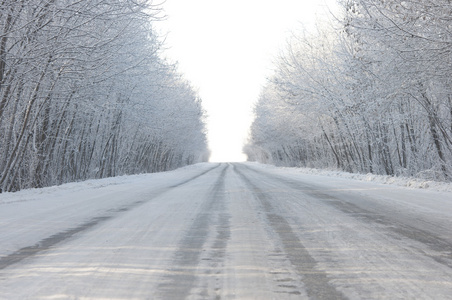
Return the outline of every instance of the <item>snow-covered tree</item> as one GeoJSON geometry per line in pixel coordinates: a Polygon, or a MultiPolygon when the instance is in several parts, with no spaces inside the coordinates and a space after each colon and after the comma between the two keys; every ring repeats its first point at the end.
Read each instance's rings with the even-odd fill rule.
{"type": "Polygon", "coordinates": [[[207,148],[205,135],[204,116],[199,97],[190,85],[175,71],[175,67],[160,58],[161,45],[151,25],[159,9],[149,0],[134,1],[128,0],[33,0],[29,1],[4,1],[0,3],[0,133],[0,189],[12,191],[27,187],[37,187],[77,180],[143,172],[161,171],[206,159],[207,148]]]}
{"type": "Polygon", "coordinates": [[[451,82],[452,74],[450,29],[452,25],[451,11],[452,5],[449,1],[432,1],[351,0],[343,2],[343,13],[337,22],[322,26],[315,34],[299,34],[291,42],[277,63],[275,74],[269,81],[255,109],[256,116],[249,143],[245,149],[250,159],[265,161],[259,153],[265,153],[266,160],[275,163],[325,168],[336,168],[348,171],[384,174],[417,176],[450,181],[452,174],[452,113],[451,82]],[[264,146],[256,141],[266,141],[264,146]]]}

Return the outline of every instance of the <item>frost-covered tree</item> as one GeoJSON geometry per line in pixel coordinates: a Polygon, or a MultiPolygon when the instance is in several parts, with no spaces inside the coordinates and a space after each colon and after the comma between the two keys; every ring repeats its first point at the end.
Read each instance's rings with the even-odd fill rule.
{"type": "Polygon", "coordinates": [[[77,180],[143,172],[161,171],[204,160],[207,152],[204,123],[200,100],[193,88],[175,71],[175,67],[160,58],[161,45],[152,28],[152,22],[159,10],[151,1],[105,0],[34,0],[30,1],[4,1],[0,3],[0,133],[0,189],[12,191],[27,187],[37,187],[77,180]]]}
{"type": "Polygon", "coordinates": [[[452,147],[451,50],[450,29],[452,25],[451,11],[452,5],[447,1],[429,1],[351,0],[342,2],[344,11],[339,21],[322,27],[314,34],[299,34],[291,42],[277,64],[274,76],[269,80],[255,109],[256,116],[249,143],[245,149],[249,158],[279,164],[341,169],[347,171],[416,176],[446,180],[450,180],[452,175],[452,147]]]}

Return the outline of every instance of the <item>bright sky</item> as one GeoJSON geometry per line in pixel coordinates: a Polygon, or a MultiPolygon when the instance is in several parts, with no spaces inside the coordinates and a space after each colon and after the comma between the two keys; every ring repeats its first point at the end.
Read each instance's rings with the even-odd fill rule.
{"type": "Polygon", "coordinates": [[[291,31],[300,29],[301,23],[307,27],[313,26],[316,16],[327,13],[327,4],[331,5],[336,0],[280,0],[276,1],[262,0],[166,0],[162,6],[167,17],[165,21],[157,22],[157,30],[168,33],[166,40],[167,54],[170,59],[179,63],[179,70],[198,90],[208,115],[209,146],[212,152],[211,161],[243,161],[247,158],[242,152],[243,145],[246,141],[252,120],[252,108],[258,97],[266,78],[271,74],[272,62],[282,48],[283,49],[291,31]]]}

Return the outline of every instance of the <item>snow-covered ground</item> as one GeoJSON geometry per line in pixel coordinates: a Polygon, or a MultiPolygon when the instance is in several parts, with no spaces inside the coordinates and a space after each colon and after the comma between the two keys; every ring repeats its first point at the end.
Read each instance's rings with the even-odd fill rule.
{"type": "Polygon", "coordinates": [[[119,210],[133,203],[132,197],[143,197],[148,194],[157,193],[210,169],[216,165],[204,163],[194,165],[168,172],[116,177],[63,184],[64,185],[35,189],[28,189],[13,193],[0,193],[0,257],[14,252],[23,247],[30,246],[46,238],[65,230],[74,228],[97,217],[104,217],[107,211],[119,210]]]}
{"type": "Polygon", "coordinates": [[[310,171],[249,163],[235,164],[212,164],[204,163],[164,173],[136,175],[67,184],[55,187],[0,194],[0,299],[302,299],[314,298],[333,299],[449,299],[452,292],[452,199],[450,192],[414,188],[335,176],[333,171],[322,175],[310,171]]]}
{"type": "Polygon", "coordinates": [[[26,189],[19,192],[9,193],[8,192],[0,194],[0,205],[5,203],[37,200],[41,200],[50,195],[54,196],[60,200],[69,201],[79,200],[80,196],[71,194],[75,192],[89,192],[93,190],[101,189],[106,192],[111,188],[113,192],[117,189],[113,186],[122,186],[130,184],[135,184],[140,185],[144,183],[148,184],[153,187],[165,186],[195,174],[201,170],[211,168],[214,164],[206,163],[200,163],[181,168],[176,170],[165,172],[145,174],[135,175],[129,175],[99,179],[95,179],[78,182],[68,183],[57,186],[48,187],[36,189],[26,189]]]}
{"type": "MultiPolygon", "coordinates": [[[[72,192],[88,191],[101,188],[105,191],[111,188],[114,190],[114,186],[119,185],[126,185],[132,183],[141,184],[139,183],[146,182],[156,186],[160,184],[164,185],[168,183],[168,178],[172,178],[172,173],[182,171],[196,171],[212,165],[208,163],[201,163],[182,168],[175,171],[147,174],[122,176],[100,179],[96,179],[79,182],[69,183],[61,185],[37,189],[28,189],[13,193],[6,193],[0,194],[0,205],[11,202],[17,202],[37,200],[42,200],[50,195],[54,196],[59,199],[63,198],[66,201],[71,201],[80,196],[70,196],[72,192]]],[[[428,189],[433,191],[448,192],[452,192],[452,183],[441,182],[409,177],[399,177],[386,175],[364,174],[352,173],[330,170],[313,169],[311,168],[279,167],[251,162],[245,164],[256,165],[262,168],[285,170],[294,173],[323,176],[377,183],[387,184],[416,189],[428,189]]]]}
{"type": "Polygon", "coordinates": [[[277,167],[270,165],[255,163],[250,163],[267,168],[276,168],[292,170],[305,174],[319,175],[323,176],[344,178],[362,181],[388,184],[411,188],[418,189],[428,189],[437,191],[452,192],[452,183],[435,181],[411,177],[395,176],[370,174],[372,173],[364,174],[343,172],[343,171],[307,168],[287,167],[277,167]]]}

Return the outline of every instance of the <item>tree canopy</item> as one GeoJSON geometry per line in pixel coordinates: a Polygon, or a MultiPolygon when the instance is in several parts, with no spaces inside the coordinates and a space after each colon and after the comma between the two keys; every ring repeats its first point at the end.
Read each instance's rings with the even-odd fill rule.
{"type": "Polygon", "coordinates": [[[249,140],[244,149],[249,159],[280,165],[338,169],[353,172],[411,176],[450,181],[452,177],[452,38],[452,4],[446,0],[410,1],[374,0],[342,0],[342,14],[333,21],[319,25],[316,32],[295,34],[284,52],[277,61],[274,74],[268,81],[255,108],[256,119],[253,123],[249,140]]]}
{"type": "Polygon", "coordinates": [[[197,91],[177,72],[176,66],[162,59],[162,45],[152,26],[160,9],[149,0],[31,0],[27,1],[0,1],[0,187],[5,191],[15,191],[23,188],[47,186],[71,181],[127,174],[162,171],[201,161],[207,160],[208,156],[204,119],[205,115],[197,91]]]}

